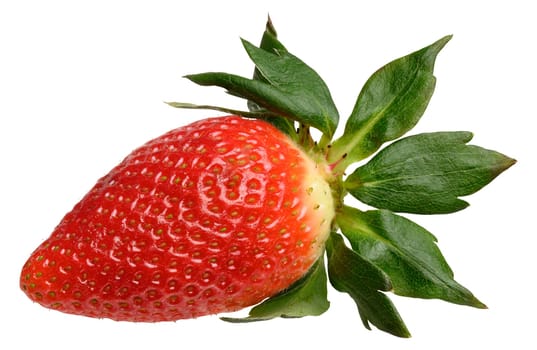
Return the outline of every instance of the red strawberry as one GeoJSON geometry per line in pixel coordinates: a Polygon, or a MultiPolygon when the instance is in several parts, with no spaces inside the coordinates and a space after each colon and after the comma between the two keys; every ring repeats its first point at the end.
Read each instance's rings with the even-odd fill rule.
{"type": "Polygon", "coordinates": [[[330,188],[324,179],[326,168],[314,163],[282,133],[266,122],[231,116],[204,120],[169,132],[147,143],[132,153],[107,175],[100,179],[93,189],[67,214],[48,239],[37,248],[23,268],[20,285],[30,298],[45,306],[69,313],[131,321],[152,321],[173,320],[235,310],[254,304],[282,290],[304,275],[322,253],[334,213],[330,188]]]}
{"type": "Polygon", "coordinates": [[[172,102],[173,107],[216,110],[238,115],[208,119],[170,131],[134,151],[105,177],[67,214],[47,240],[37,248],[22,269],[20,287],[31,299],[47,307],[69,313],[131,321],[166,321],[232,311],[258,303],[245,319],[228,319],[234,321],[320,315],[328,309],[327,278],[336,290],[347,293],[355,301],[363,324],[370,329],[370,325],[404,338],[410,334],[386,292],[427,299],[434,298],[479,308],[486,307],[469,290],[456,282],[430,231],[395,213],[444,214],[464,209],[469,204],[460,199],[481,189],[516,161],[497,152],[467,144],[473,135],[469,132],[447,132],[425,133],[400,138],[420,120],[435,87],[433,71],[436,56],[451,37],[447,36],[426,47],[391,62],[374,73],[365,84],[339,138],[333,139],[340,117],[326,85],[314,70],[284,48],[269,20],[259,48],[243,40],[244,47],[256,66],[253,79],[217,72],[186,76],[198,85],[216,85],[248,101],[249,111],[238,111],[220,107],[172,102]],[[373,209],[363,212],[344,203],[346,193],[373,209]],[[318,143],[312,138],[311,127],[321,133],[318,143]]]}

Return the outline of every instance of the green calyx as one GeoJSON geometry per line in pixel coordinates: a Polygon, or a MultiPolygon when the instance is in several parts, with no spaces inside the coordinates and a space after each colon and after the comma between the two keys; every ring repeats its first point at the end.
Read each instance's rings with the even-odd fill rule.
{"type": "Polygon", "coordinates": [[[500,153],[467,143],[473,138],[470,132],[435,132],[403,137],[422,117],[433,93],[436,82],[433,72],[436,57],[451,38],[447,36],[422,49],[390,62],[375,72],[366,82],[346,123],[342,136],[333,140],[340,116],[326,84],[314,70],[288,51],[278,39],[273,25],[269,18],[259,48],[243,39],[243,47],[255,65],[253,79],[220,72],[187,75],[188,79],[200,85],[224,87],[230,94],[247,100],[248,111],[242,111],[216,106],[174,102],[167,103],[177,108],[210,109],[265,120],[287,135],[317,162],[327,164],[332,172],[329,179],[336,206],[336,215],[326,247],[326,258],[321,257],[303,278],[285,290],[254,307],[246,318],[222,318],[231,322],[250,322],[282,317],[291,318],[322,314],[330,307],[327,298],[327,280],[336,290],[348,294],[356,303],[363,325],[370,330],[370,325],[399,337],[409,337],[410,333],[388,295],[392,293],[402,296],[427,299],[433,298],[478,308],[487,308],[470,291],[454,280],[453,273],[438,247],[436,238],[424,228],[397,213],[432,214],[446,214],[464,209],[469,204],[460,198],[478,191],[517,161],[500,153]],[[374,209],[365,212],[348,206],[343,199],[349,194],[374,209]],[[314,140],[310,131],[312,127],[321,133],[320,140],[314,140]],[[351,174],[346,174],[347,167],[357,164],[351,174]]]}

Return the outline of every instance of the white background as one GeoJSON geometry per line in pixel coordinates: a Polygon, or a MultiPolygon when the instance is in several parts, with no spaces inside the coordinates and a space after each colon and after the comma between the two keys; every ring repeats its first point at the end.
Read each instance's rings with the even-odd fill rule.
{"type": "Polygon", "coordinates": [[[87,349],[106,348],[139,349],[232,348],[236,349],[319,348],[338,346],[350,349],[378,348],[417,349],[491,348],[535,349],[535,290],[535,164],[536,71],[535,16],[529,1],[438,2],[426,1],[325,1],[321,6],[312,1],[195,1],[64,1],[2,1],[0,8],[0,266],[1,272],[0,349],[87,349]],[[288,49],[313,66],[329,85],[344,120],[349,113],[361,86],[370,74],[386,62],[427,45],[447,34],[455,36],[439,55],[435,71],[438,81],[436,92],[422,121],[412,132],[447,130],[469,130],[475,132],[473,143],[498,150],[519,160],[517,164],[482,191],[468,198],[472,205],[462,212],[446,216],[412,217],[438,237],[440,245],[458,280],[489,306],[487,311],[439,302],[392,297],[414,337],[400,340],[377,330],[364,330],[350,298],[330,290],[331,309],[321,317],[237,325],[221,322],[217,317],[158,324],[133,324],[71,316],[45,309],[29,301],[18,287],[19,270],[33,249],[46,238],[61,218],[97,180],[134,148],[165,131],[215,113],[175,110],[162,102],[172,100],[243,107],[243,102],[227,95],[219,88],[201,88],[180,77],[186,74],[217,70],[250,76],[252,67],[240,45],[239,36],[258,44],[268,12],[288,49]]]}

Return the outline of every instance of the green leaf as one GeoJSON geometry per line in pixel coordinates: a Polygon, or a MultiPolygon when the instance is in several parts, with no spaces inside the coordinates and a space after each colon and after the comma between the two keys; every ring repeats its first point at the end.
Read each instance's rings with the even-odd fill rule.
{"type": "Polygon", "coordinates": [[[245,117],[260,119],[264,118],[268,119],[277,117],[273,113],[266,111],[244,111],[232,109],[224,107],[209,105],[199,105],[190,103],[176,102],[164,102],[172,107],[176,108],[187,109],[196,109],[213,110],[231,114],[244,116],[245,117]]]}
{"type": "Polygon", "coordinates": [[[373,153],[385,142],[396,139],[408,131],[418,122],[425,110],[433,93],[436,79],[433,75],[434,64],[437,55],[440,51],[451,38],[451,36],[446,36],[431,45],[387,64],[372,75],[365,84],[358,97],[353,110],[347,122],[343,136],[334,142],[329,158],[330,163],[336,162],[346,155],[344,166],[365,158],[373,153]]]}
{"type": "Polygon", "coordinates": [[[344,207],[340,216],[338,216],[337,222],[342,231],[349,240],[353,249],[379,267],[389,276],[393,286],[394,293],[404,296],[429,299],[436,298],[453,303],[481,308],[487,308],[472,293],[454,280],[452,271],[445,260],[436,244],[436,238],[424,228],[405,218],[397,215],[387,210],[376,210],[364,212],[348,207],[344,207]]]}
{"type": "Polygon", "coordinates": [[[328,271],[330,281],[336,290],[349,294],[355,302],[364,326],[370,330],[369,322],[385,332],[401,337],[410,337],[410,334],[395,307],[390,300],[382,291],[388,291],[392,288],[389,278],[377,267],[347,247],[340,234],[332,233],[327,243],[328,271]]]}
{"type": "Polygon", "coordinates": [[[472,194],[486,185],[502,172],[514,164],[514,160],[494,151],[467,144],[472,138],[472,134],[468,132],[437,132],[410,136],[397,141],[385,148],[367,163],[348,177],[344,184],[345,188],[355,197],[365,203],[375,207],[400,212],[427,214],[449,213],[464,209],[469,204],[457,197],[472,194]]]}
{"type": "Polygon", "coordinates": [[[272,53],[266,50],[256,47],[247,41],[243,40],[244,47],[257,68],[259,73],[268,83],[299,102],[304,104],[303,109],[302,123],[316,127],[331,137],[335,131],[339,119],[339,115],[331,96],[328,88],[323,80],[317,73],[298,58],[285,50],[277,50],[272,53]]]}
{"type": "Polygon", "coordinates": [[[288,289],[268,299],[251,309],[247,318],[222,318],[223,320],[236,323],[268,320],[277,317],[292,318],[308,316],[318,316],[325,312],[329,307],[329,303],[327,299],[327,279],[324,265],[324,261],[321,257],[312,267],[305,276],[288,289]]]}
{"type": "MultiPolygon", "coordinates": [[[[283,44],[277,39],[277,33],[269,16],[267,21],[266,28],[261,39],[260,48],[269,52],[277,54],[279,52],[287,51],[283,44]]],[[[294,121],[288,118],[277,116],[272,116],[268,117],[258,117],[270,123],[286,134],[290,137],[296,140],[297,138],[296,130],[294,121]]],[[[248,100],[248,107],[251,112],[268,112],[266,109],[261,107],[253,101],[248,100]]],[[[269,83],[261,74],[257,67],[255,67],[253,77],[254,80],[259,80],[266,83],[269,83]]]]}
{"type": "Polygon", "coordinates": [[[260,48],[270,52],[283,51],[288,51],[285,47],[277,38],[277,32],[274,26],[270,17],[268,17],[265,30],[263,34],[262,39],[260,44],[260,48]]]}
{"type": "Polygon", "coordinates": [[[200,85],[209,86],[218,86],[227,89],[230,94],[246,99],[267,110],[274,113],[316,128],[329,137],[334,134],[339,119],[339,115],[326,85],[316,72],[299,59],[285,50],[272,52],[256,47],[247,41],[243,40],[244,47],[250,57],[255,64],[262,79],[249,79],[231,74],[219,72],[212,72],[185,76],[190,80],[200,85]]]}

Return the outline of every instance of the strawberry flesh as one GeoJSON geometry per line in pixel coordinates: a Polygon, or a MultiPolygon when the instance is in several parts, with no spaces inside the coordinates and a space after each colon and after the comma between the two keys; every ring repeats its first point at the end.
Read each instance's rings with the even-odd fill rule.
{"type": "Polygon", "coordinates": [[[153,322],[174,320],[232,311],[256,304],[286,288],[303,276],[322,253],[334,213],[333,201],[324,173],[324,166],[315,163],[281,133],[266,122],[229,116],[204,120],[171,131],[147,143],[133,152],[107,175],[100,179],[90,192],[65,216],[49,238],[36,249],[24,266],[21,275],[21,289],[33,300],[46,307],[73,314],[118,320],[153,322]]]}

